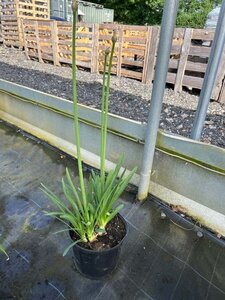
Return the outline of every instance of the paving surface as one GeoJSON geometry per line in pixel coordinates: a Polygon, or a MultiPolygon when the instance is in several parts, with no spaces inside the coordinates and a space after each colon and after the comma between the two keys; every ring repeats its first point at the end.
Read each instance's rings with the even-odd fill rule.
{"type": "Polygon", "coordinates": [[[58,235],[52,234],[61,228],[63,224],[44,215],[44,210],[51,210],[52,205],[39,189],[40,183],[44,183],[61,196],[60,178],[65,175],[65,166],[71,168],[75,182],[78,181],[76,161],[61,154],[25,136],[0,121],[0,241],[4,241],[4,245],[10,257],[9,261],[0,253],[0,299],[39,300],[43,299],[50,300],[107,300],[134,299],[138,300],[147,299],[194,299],[198,300],[205,299],[219,300],[225,298],[225,249],[204,238],[198,239],[194,233],[186,228],[180,228],[168,219],[161,220],[159,210],[151,199],[141,205],[135,202],[135,195],[126,193],[122,197],[121,201],[126,204],[123,214],[128,222],[129,228],[128,236],[122,250],[118,266],[114,273],[102,280],[90,280],[81,276],[74,267],[72,250],[66,257],[62,257],[64,247],[69,244],[69,237],[65,234],[58,235]]]}
{"type": "MultiPolygon", "coordinates": [[[[44,92],[70,100],[72,99],[71,67],[58,67],[45,63],[46,64],[31,60],[27,60],[23,52],[15,49],[0,47],[0,78],[33,88],[44,92]]],[[[151,96],[151,86],[143,84],[137,80],[121,77],[111,76],[110,102],[109,109],[111,113],[142,122],[147,122],[151,96]]],[[[199,92],[183,91],[177,94],[170,88],[165,89],[164,103],[161,116],[160,128],[167,131],[187,137],[189,137],[192,127],[199,96],[199,92]]],[[[208,113],[203,132],[202,141],[225,148],[225,106],[215,102],[211,102],[209,106],[208,113]]],[[[78,70],[77,74],[78,86],[78,102],[96,108],[101,108],[102,75],[91,74],[88,70],[86,71],[78,70]]]]}

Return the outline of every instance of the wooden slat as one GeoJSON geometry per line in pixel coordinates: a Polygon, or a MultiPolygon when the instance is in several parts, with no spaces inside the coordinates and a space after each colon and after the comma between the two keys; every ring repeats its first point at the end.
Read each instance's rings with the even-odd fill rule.
{"type": "Polygon", "coordinates": [[[122,67],[121,71],[121,75],[125,76],[126,77],[130,77],[135,78],[141,80],[142,78],[142,74],[141,72],[137,72],[129,70],[123,69],[122,67]]]}
{"type": "Polygon", "coordinates": [[[122,47],[123,47],[124,35],[124,27],[122,26],[121,25],[118,31],[118,54],[117,58],[118,56],[117,67],[117,76],[121,76],[122,59],[123,50],[122,47]]]}
{"type": "Polygon", "coordinates": [[[86,68],[91,69],[91,62],[85,62],[77,60],[76,63],[76,65],[82,67],[86,68]]]}
{"type": "Polygon", "coordinates": [[[64,45],[67,46],[72,46],[72,40],[71,39],[69,40],[61,40],[58,35],[58,44],[62,46],[64,45]]]}
{"type": "Polygon", "coordinates": [[[111,40],[112,36],[113,35],[107,35],[99,34],[99,39],[102,40],[111,40]]]}
{"type": "MultiPolygon", "coordinates": [[[[197,77],[192,76],[184,75],[183,80],[183,86],[190,87],[198,89],[201,89],[203,81],[203,78],[197,77]]],[[[168,73],[167,76],[167,83],[175,84],[176,76],[176,74],[174,73],[168,73]]]]}
{"type": "MultiPolygon", "coordinates": [[[[76,46],[79,47],[83,47],[91,50],[92,48],[92,42],[91,41],[87,43],[81,42],[80,43],[79,39],[76,39],[76,46]]],[[[96,38],[97,43],[98,43],[98,39],[96,38]]],[[[94,24],[97,25],[99,24],[94,24]]],[[[67,42],[68,44],[68,41],[67,42]]]]}
{"type": "Polygon", "coordinates": [[[121,49],[123,50],[123,55],[130,54],[138,55],[143,56],[145,55],[145,51],[143,50],[136,49],[126,48],[121,49]]]}
{"type": "Polygon", "coordinates": [[[39,36],[38,21],[35,21],[35,29],[36,39],[38,50],[38,56],[39,62],[43,62],[42,57],[40,42],[39,36]]]}
{"type": "Polygon", "coordinates": [[[32,50],[30,49],[38,50],[38,46],[37,45],[33,45],[27,44],[27,49],[29,49],[32,50]]]}
{"type": "Polygon", "coordinates": [[[59,53],[58,44],[58,30],[57,23],[58,22],[54,21],[53,20],[51,28],[52,30],[52,43],[53,59],[54,65],[58,66],[59,64],[60,66],[59,61],[59,56],[58,51],[59,53]]]}
{"type": "Polygon", "coordinates": [[[214,36],[215,30],[197,29],[193,29],[193,39],[200,40],[213,40],[214,36]]]}
{"type": "Polygon", "coordinates": [[[6,15],[2,15],[1,18],[2,21],[17,21],[17,15],[15,14],[13,15],[8,16],[6,15]]]}
{"type": "Polygon", "coordinates": [[[205,73],[207,65],[207,64],[195,62],[188,61],[186,65],[186,70],[188,71],[192,71],[198,73],[196,72],[201,73],[205,73]]]}
{"type": "Polygon", "coordinates": [[[30,56],[31,58],[34,57],[38,59],[38,53],[32,52],[33,51],[28,51],[29,58],[30,56]]]}
{"type": "Polygon", "coordinates": [[[173,37],[175,39],[182,39],[183,38],[185,29],[183,28],[175,28],[174,34],[173,37]]]}
{"type": "Polygon", "coordinates": [[[99,30],[100,29],[101,30],[102,29],[106,29],[117,30],[119,25],[115,24],[100,24],[99,30]]]}
{"type": "Polygon", "coordinates": [[[67,55],[71,55],[72,57],[72,50],[64,49],[60,49],[59,52],[60,54],[67,55]]]}
{"type": "Polygon", "coordinates": [[[198,77],[190,76],[185,75],[183,79],[183,85],[189,87],[195,88],[197,89],[201,89],[203,82],[203,78],[198,77]]]}
{"type": "Polygon", "coordinates": [[[154,69],[156,57],[156,54],[158,46],[159,28],[157,27],[152,27],[151,40],[149,41],[151,41],[149,45],[149,55],[146,64],[147,64],[146,69],[146,74],[145,83],[147,84],[151,84],[153,79],[154,73],[154,69]]]}
{"type": "Polygon", "coordinates": [[[177,73],[176,77],[175,84],[174,88],[175,92],[181,92],[182,90],[182,83],[185,72],[186,66],[190,48],[191,46],[192,33],[192,29],[187,28],[185,31],[184,36],[183,44],[181,48],[179,64],[178,65],[177,73]]]}
{"type": "Polygon", "coordinates": [[[203,57],[208,58],[210,54],[211,49],[210,47],[200,46],[191,46],[190,48],[189,55],[203,57]]]}
{"type": "Polygon", "coordinates": [[[212,99],[216,100],[220,99],[220,94],[221,90],[223,87],[223,83],[225,79],[225,46],[224,49],[221,60],[217,74],[217,77],[214,86],[212,94],[212,99]]]}
{"type": "Polygon", "coordinates": [[[24,27],[23,18],[21,22],[22,22],[22,32],[24,44],[24,48],[26,57],[29,61],[28,49],[27,45],[28,45],[25,32],[24,27]]]}
{"type": "Polygon", "coordinates": [[[144,67],[144,61],[135,61],[130,59],[130,60],[126,58],[124,59],[122,59],[122,65],[127,65],[137,67],[144,67]]]}
{"type": "Polygon", "coordinates": [[[124,30],[136,31],[140,32],[141,31],[147,32],[147,28],[146,26],[132,25],[123,25],[124,30]]]}
{"type": "MultiPolygon", "coordinates": [[[[91,65],[91,72],[94,73],[98,73],[98,66],[99,44],[99,26],[98,24],[94,24],[92,28],[93,33],[92,38],[92,48],[91,65]]],[[[83,44],[82,42],[81,44],[83,44]]]]}
{"type": "Polygon", "coordinates": [[[149,56],[150,48],[151,39],[152,35],[152,27],[148,27],[147,37],[146,44],[145,54],[143,66],[143,71],[142,82],[145,83],[146,83],[147,79],[147,72],[148,66],[147,64],[149,56]]]}
{"type": "Polygon", "coordinates": [[[10,36],[4,33],[3,32],[3,36],[4,40],[8,40],[8,43],[10,41],[14,42],[12,41],[18,42],[19,40],[18,36],[14,37],[16,36],[10,36]]]}
{"type": "Polygon", "coordinates": [[[181,49],[181,45],[174,45],[173,43],[171,50],[171,55],[176,55],[180,54],[181,49]]]}
{"type": "Polygon", "coordinates": [[[218,99],[220,103],[221,103],[225,104],[225,82],[224,80],[223,84],[219,97],[219,99],[218,99]]]}
{"type": "Polygon", "coordinates": [[[52,60],[54,64],[54,58],[53,53],[51,49],[47,47],[42,47],[41,49],[42,57],[44,54],[49,56],[50,58],[51,56],[51,62],[52,60]]]}
{"type": "MultiPolygon", "coordinates": [[[[189,71],[201,73],[205,73],[207,65],[207,64],[195,62],[187,61],[185,71],[189,71]]],[[[177,59],[170,59],[169,65],[169,69],[177,69],[179,64],[179,60],[177,59]]]]}
{"type": "Polygon", "coordinates": [[[46,53],[42,53],[41,58],[42,56],[42,61],[45,60],[47,60],[53,62],[53,56],[46,53]]]}
{"type": "Polygon", "coordinates": [[[145,37],[128,37],[124,36],[123,39],[124,42],[128,42],[136,44],[146,45],[147,41],[147,38],[145,37]]]}
{"type": "Polygon", "coordinates": [[[82,57],[91,59],[92,57],[92,53],[91,52],[87,53],[86,51],[86,53],[82,51],[78,51],[77,49],[76,54],[77,52],[77,56],[81,56],[82,57]]]}

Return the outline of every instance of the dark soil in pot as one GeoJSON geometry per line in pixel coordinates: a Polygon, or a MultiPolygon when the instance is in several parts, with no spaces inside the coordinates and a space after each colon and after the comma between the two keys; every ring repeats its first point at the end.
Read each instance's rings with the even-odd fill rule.
{"type": "MultiPolygon", "coordinates": [[[[121,242],[126,234],[126,229],[125,222],[122,218],[122,217],[117,215],[116,217],[115,217],[107,224],[106,229],[106,233],[97,237],[97,238],[94,242],[90,243],[78,243],[79,246],[86,249],[99,251],[101,250],[113,248],[121,242]]],[[[71,237],[74,241],[79,240],[79,236],[74,233],[73,232],[71,237]]]]}
{"type": "MultiPolygon", "coordinates": [[[[80,243],[76,244],[73,248],[75,259],[75,263],[78,270],[80,272],[87,277],[94,279],[97,279],[105,276],[111,273],[115,268],[117,264],[122,243],[127,232],[127,228],[125,220],[118,214],[114,219],[110,221],[106,227],[106,233],[102,235],[97,237],[95,241],[91,243],[80,243]]],[[[80,238],[73,233],[75,232],[70,232],[70,236],[74,241],[80,238]]]]}

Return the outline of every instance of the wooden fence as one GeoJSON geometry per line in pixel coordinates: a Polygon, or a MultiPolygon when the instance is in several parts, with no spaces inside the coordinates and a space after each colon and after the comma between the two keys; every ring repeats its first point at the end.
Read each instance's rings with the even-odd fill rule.
{"type": "MultiPolygon", "coordinates": [[[[111,39],[114,29],[117,33],[117,40],[113,62],[112,72],[118,76],[125,76],[137,79],[147,84],[151,84],[154,78],[154,74],[160,27],[120,25],[114,24],[78,24],[77,33],[77,66],[87,68],[96,73],[103,70],[103,60],[104,50],[111,46],[111,39]]],[[[174,33],[174,36],[167,79],[167,82],[173,85],[176,92],[180,92],[184,86],[185,87],[197,89],[201,89],[211,49],[211,44],[215,32],[201,29],[181,29],[177,28],[174,33]]],[[[25,51],[28,58],[37,58],[40,62],[51,61],[56,65],[65,64],[71,64],[72,52],[72,30],[71,23],[64,22],[22,19],[22,26],[25,51]]],[[[212,96],[212,99],[225,103],[225,51],[221,62],[212,96]]]]}
{"type": "Polygon", "coordinates": [[[23,40],[21,18],[33,19],[34,18],[38,20],[45,19],[49,19],[50,15],[50,0],[0,0],[0,17],[2,24],[2,33],[3,43],[7,46],[19,47],[23,47],[23,40]]]}
{"type": "MultiPolygon", "coordinates": [[[[176,29],[174,35],[174,41],[178,41],[175,43],[173,43],[167,78],[167,83],[173,84],[175,91],[181,91],[183,86],[196,89],[201,89],[211,49],[212,41],[214,37],[214,30],[194,29],[187,28],[185,29],[176,29]]],[[[223,85],[225,77],[225,48],[224,50],[222,60],[219,68],[218,73],[212,95],[212,99],[217,100],[221,102],[225,102],[224,96],[222,96],[221,92],[223,85]]]]}
{"type": "MultiPolygon", "coordinates": [[[[77,45],[77,65],[83,67],[88,68],[95,73],[103,70],[103,56],[106,49],[111,46],[111,40],[113,32],[116,28],[118,39],[115,50],[113,61],[112,73],[121,76],[126,76],[138,79],[145,83],[147,82],[147,66],[149,51],[156,54],[156,49],[155,45],[150,46],[149,40],[153,31],[158,37],[158,28],[147,27],[143,26],[136,26],[105,24],[96,24],[90,25],[78,24],[76,41],[77,45]]],[[[66,22],[28,20],[24,18],[23,22],[24,44],[27,57],[35,57],[42,61],[47,60],[52,61],[56,66],[63,63],[71,65],[72,53],[72,31],[71,24],[66,22]]]]}

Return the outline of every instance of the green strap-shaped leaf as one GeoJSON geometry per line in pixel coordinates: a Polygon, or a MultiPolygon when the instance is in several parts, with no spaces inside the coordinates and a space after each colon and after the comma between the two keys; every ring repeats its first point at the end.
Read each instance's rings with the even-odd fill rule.
{"type": "Polygon", "coordinates": [[[80,242],[82,242],[81,238],[80,240],[78,240],[72,243],[64,250],[63,255],[63,256],[67,256],[66,255],[73,246],[80,242]]]}
{"type": "Polygon", "coordinates": [[[0,245],[0,251],[6,255],[4,256],[8,257],[6,258],[9,259],[9,257],[7,253],[1,244],[0,245]]]}

